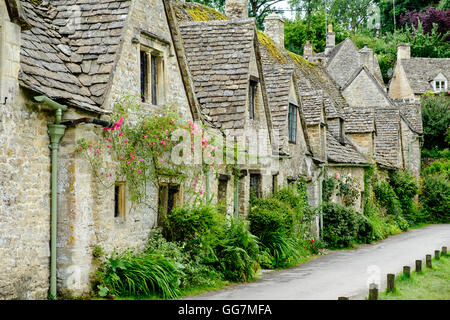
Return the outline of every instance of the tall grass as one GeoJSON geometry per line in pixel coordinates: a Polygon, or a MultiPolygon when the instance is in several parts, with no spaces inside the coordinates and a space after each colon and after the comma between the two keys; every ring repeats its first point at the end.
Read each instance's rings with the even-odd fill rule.
{"type": "Polygon", "coordinates": [[[166,299],[177,298],[180,294],[178,276],[182,274],[182,270],[180,265],[160,255],[143,253],[135,254],[131,251],[126,251],[120,254],[114,253],[104,264],[102,270],[100,270],[101,278],[100,287],[106,287],[112,295],[121,296],[148,296],[156,294],[166,299]]]}

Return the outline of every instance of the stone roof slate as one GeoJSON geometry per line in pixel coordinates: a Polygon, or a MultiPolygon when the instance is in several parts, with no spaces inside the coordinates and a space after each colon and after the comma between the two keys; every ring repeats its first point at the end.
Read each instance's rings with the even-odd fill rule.
{"type": "Polygon", "coordinates": [[[284,66],[273,65],[271,66],[267,65],[263,67],[264,78],[272,119],[273,128],[276,133],[281,152],[287,154],[288,152],[288,148],[287,125],[290,88],[293,74],[293,66],[286,65],[284,66]]]}
{"type": "Polygon", "coordinates": [[[235,129],[244,127],[251,53],[254,45],[255,32],[253,19],[244,19],[240,20],[230,20],[203,22],[180,22],[179,27],[190,71],[193,78],[196,95],[201,106],[202,112],[211,123],[220,129],[235,129]]]}
{"type": "Polygon", "coordinates": [[[305,93],[301,95],[302,107],[302,111],[303,111],[306,123],[308,126],[320,124],[322,120],[323,100],[323,95],[320,89],[317,91],[312,91],[305,93]]]}
{"type": "Polygon", "coordinates": [[[450,58],[411,58],[409,59],[401,59],[400,62],[403,67],[405,74],[412,89],[415,94],[422,94],[433,89],[430,83],[440,72],[450,81],[450,58]]]}
{"type": "Polygon", "coordinates": [[[345,116],[345,133],[366,133],[375,131],[375,127],[374,110],[371,108],[362,108],[348,107],[344,110],[345,116]]]}
{"type": "Polygon", "coordinates": [[[422,116],[420,99],[396,99],[398,100],[393,100],[394,104],[399,108],[401,114],[406,120],[408,124],[412,130],[419,134],[423,134],[422,116]]]}
{"type": "Polygon", "coordinates": [[[400,128],[400,114],[398,109],[390,109],[384,108],[375,110],[375,115],[376,129],[374,155],[377,162],[384,165],[397,168],[399,167],[399,148],[400,140],[399,136],[400,128]]]}
{"type": "Polygon", "coordinates": [[[21,63],[20,81],[21,85],[46,95],[53,99],[63,99],[70,105],[94,112],[105,112],[101,107],[112,76],[112,72],[120,44],[122,32],[130,5],[130,0],[84,0],[83,2],[74,0],[55,0],[50,3],[44,2],[38,6],[26,1],[21,1],[29,23],[33,29],[22,32],[21,63]]]}
{"type": "Polygon", "coordinates": [[[329,130],[326,130],[327,144],[327,156],[329,162],[337,163],[368,164],[368,159],[364,155],[358,151],[355,146],[351,143],[349,139],[345,139],[345,145],[341,144],[333,135],[329,130]]]}

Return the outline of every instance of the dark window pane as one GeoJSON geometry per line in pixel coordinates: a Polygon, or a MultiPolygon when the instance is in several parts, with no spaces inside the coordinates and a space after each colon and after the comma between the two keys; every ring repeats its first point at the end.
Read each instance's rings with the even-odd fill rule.
{"type": "Polygon", "coordinates": [[[148,62],[147,53],[141,50],[140,55],[140,74],[141,94],[141,98],[142,102],[146,102],[147,98],[148,75],[148,62]]]}
{"type": "Polygon", "coordinates": [[[157,103],[157,83],[158,79],[157,70],[157,59],[156,57],[152,55],[151,58],[151,96],[152,104],[156,105],[157,103]]]}

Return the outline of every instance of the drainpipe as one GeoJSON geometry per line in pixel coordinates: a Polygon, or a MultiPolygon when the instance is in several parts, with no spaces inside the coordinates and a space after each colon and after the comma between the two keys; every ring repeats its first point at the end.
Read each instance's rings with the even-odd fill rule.
{"type": "Polygon", "coordinates": [[[50,138],[50,147],[52,151],[51,162],[51,231],[50,254],[50,295],[55,299],[57,294],[56,285],[57,287],[56,278],[56,251],[57,229],[57,188],[58,166],[58,149],[59,143],[65,132],[66,126],[61,124],[62,112],[67,110],[67,106],[59,104],[45,96],[36,96],[34,99],[51,107],[55,112],[55,124],[48,124],[48,131],[50,138]]]}
{"type": "Polygon", "coordinates": [[[237,218],[239,214],[238,202],[239,196],[239,177],[236,173],[234,176],[234,217],[237,218]]]}

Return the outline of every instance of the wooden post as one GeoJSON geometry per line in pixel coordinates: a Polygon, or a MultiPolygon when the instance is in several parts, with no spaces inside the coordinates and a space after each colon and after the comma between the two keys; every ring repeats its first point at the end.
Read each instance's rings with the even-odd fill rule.
{"type": "Polygon", "coordinates": [[[349,297],[338,297],[338,300],[349,300],[349,297]]]}
{"type": "Polygon", "coordinates": [[[447,248],[448,247],[444,246],[442,248],[442,255],[445,255],[443,256],[447,255],[447,248]]]}
{"type": "Polygon", "coordinates": [[[435,250],[435,259],[438,260],[440,259],[440,251],[439,250],[435,250]]]}
{"type": "Polygon", "coordinates": [[[418,273],[422,271],[422,260],[416,260],[415,263],[415,267],[416,265],[415,269],[416,273],[418,273]]]}
{"type": "Polygon", "coordinates": [[[373,283],[369,285],[369,295],[368,300],[378,300],[378,288],[377,284],[373,283]]]}
{"type": "Polygon", "coordinates": [[[427,254],[426,257],[426,267],[428,268],[432,268],[431,254],[427,254]]]}
{"type": "Polygon", "coordinates": [[[395,289],[395,274],[387,274],[387,291],[389,292],[393,292],[395,289]]]}
{"type": "Polygon", "coordinates": [[[409,279],[410,275],[410,266],[404,266],[403,268],[403,272],[404,276],[408,277],[409,279]]]}

